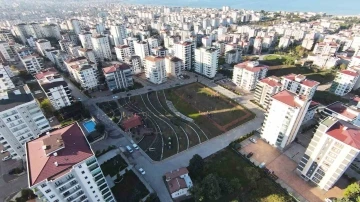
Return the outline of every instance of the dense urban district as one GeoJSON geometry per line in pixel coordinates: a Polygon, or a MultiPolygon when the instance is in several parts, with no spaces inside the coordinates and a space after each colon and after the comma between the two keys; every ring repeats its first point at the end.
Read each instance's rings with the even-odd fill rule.
{"type": "Polygon", "coordinates": [[[238,9],[227,6],[220,8],[202,8],[131,5],[124,2],[96,1],[48,1],[0,0],[0,201],[24,202],[29,201],[66,202],[193,202],[197,201],[230,202],[360,202],[360,16],[336,16],[323,13],[279,11],[275,12],[238,9]]]}

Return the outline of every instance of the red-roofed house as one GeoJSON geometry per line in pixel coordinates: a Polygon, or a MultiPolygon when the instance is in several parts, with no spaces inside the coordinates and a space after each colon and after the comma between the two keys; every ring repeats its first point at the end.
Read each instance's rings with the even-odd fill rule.
{"type": "Polygon", "coordinates": [[[312,80],[306,78],[306,76],[299,74],[298,75],[294,74],[290,74],[281,77],[282,89],[285,90],[285,89],[294,93],[298,95],[301,95],[306,97],[309,99],[311,99],[320,83],[316,81],[312,80]]]}
{"type": "Polygon", "coordinates": [[[275,76],[271,76],[269,77],[268,77],[259,81],[256,86],[254,96],[254,100],[259,104],[265,109],[269,108],[268,107],[271,96],[281,91],[282,86],[280,82],[280,78],[279,78],[275,76]]]}
{"type": "Polygon", "coordinates": [[[187,174],[189,173],[186,167],[183,168],[180,168],[176,170],[170,171],[172,172],[167,172],[165,175],[167,186],[172,198],[175,199],[182,197],[189,196],[190,194],[189,190],[193,185],[192,181],[189,175],[187,174]]]}
{"type": "Polygon", "coordinates": [[[265,120],[262,129],[261,133],[261,137],[265,139],[270,144],[279,148],[282,149],[291,143],[295,138],[307,112],[310,104],[310,100],[303,96],[299,96],[289,91],[285,90],[276,94],[271,97],[271,104],[269,105],[267,113],[265,115],[265,120]]]}
{"type": "Polygon", "coordinates": [[[51,201],[77,201],[81,200],[96,201],[99,199],[102,201],[115,201],[93,152],[83,133],[78,123],[73,124],[51,132],[41,137],[26,143],[26,152],[27,164],[29,187],[34,190],[36,195],[42,200],[51,201]]]}
{"type": "Polygon", "coordinates": [[[258,81],[265,78],[268,70],[268,66],[259,64],[259,62],[257,61],[245,61],[247,62],[240,63],[234,66],[233,77],[233,81],[236,85],[245,90],[248,91],[254,90],[258,81]]]}
{"type": "Polygon", "coordinates": [[[358,177],[358,173],[350,165],[354,164],[354,168],[358,167],[358,160],[354,161],[358,156],[360,152],[360,129],[352,124],[339,120],[333,117],[328,117],[320,122],[318,127],[306,151],[297,168],[297,171],[305,181],[309,181],[310,180],[326,191],[330,189],[344,173],[351,177],[358,177]]]}
{"type": "Polygon", "coordinates": [[[340,102],[336,102],[327,106],[323,111],[323,113],[348,122],[353,124],[356,126],[360,126],[360,112],[355,106],[349,107],[340,102]]]}
{"type": "Polygon", "coordinates": [[[125,89],[131,87],[134,83],[133,84],[132,72],[130,66],[125,63],[120,63],[120,62],[104,68],[102,69],[109,89],[111,91],[119,89],[125,89]]]}
{"type": "Polygon", "coordinates": [[[127,119],[122,121],[121,124],[122,127],[124,131],[128,131],[132,128],[142,125],[142,118],[136,114],[131,117],[127,119]]]}
{"type": "Polygon", "coordinates": [[[356,71],[349,69],[348,70],[344,70],[338,71],[334,80],[329,90],[330,92],[340,96],[343,96],[347,94],[352,90],[355,89],[355,90],[359,88],[360,86],[359,73],[356,72],[356,71]]]}

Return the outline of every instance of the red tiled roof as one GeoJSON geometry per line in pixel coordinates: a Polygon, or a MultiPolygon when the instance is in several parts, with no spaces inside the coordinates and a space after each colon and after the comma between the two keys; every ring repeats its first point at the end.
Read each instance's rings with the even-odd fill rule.
{"type": "Polygon", "coordinates": [[[146,55],[145,60],[153,62],[159,61],[164,59],[164,57],[156,56],[147,56],[146,55]]]}
{"type": "Polygon", "coordinates": [[[351,128],[344,125],[340,122],[339,121],[336,123],[328,129],[327,134],[340,141],[359,150],[360,148],[360,132],[359,128],[351,128]]]}
{"type": "Polygon", "coordinates": [[[300,107],[303,106],[295,101],[297,96],[297,95],[286,90],[284,90],[272,96],[272,98],[281,102],[289,106],[294,107],[300,107]]]}
{"type": "Polygon", "coordinates": [[[40,182],[47,179],[54,179],[61,174],[67,172],[71,167],[80,162],[92,156],[93,153],[88,144],[82,131],[77,123],[68,126],[57,130],[52,132],[48,135],[46,135],[26,143],[26,151],[28,167],[29,182],[30,186],[31,186],[40,182]],[[43,148],[43,140],[50,136],[49,135],[61,135],[63,142],[65,148],[57,151],[57,156],[51,155],[47,156],[43,148]],[[58,166],[54,165],[57,161],[58,166]]]}
{"type": "Polygon", "coordinates": [[[140,125],[142,125],[142,121],[141,117],[135,114],[135,115],[130,118],[126,120],[122,121],[121,126],[122,126],[124,130],[128,130],[132,128],[136,127],[140,125]]]}
{"type": "Polygon", "coordinates": [[[309,109],[311,109],[320,105],[320,103],[313,101],[312,100],[309,106],[309,109]]]}
{"type": "Polygon", "coordinates": [[[179,177],[182,175],[187,174],[189,173],[186,167],[184,167],[176,170],[170,171],[172,172],[167,172],[165,175],[167,182],[167,183],[169,190],[170,193],[173,193],[179,190],[187,187],[186,181],[182,178],[179,177]]]}
{"type": "Polygon", "coordinates": [[[270,86],[274,87],[279,86],[279,87],[283,85],[279,82],[281,80],[277,77],[275,76],[271,76],[266,78],[265,78],[259,81],[260,82],[265,83],[270,86]]]}
{"type": "Polygon", "coordinates": [[[165,173],[165,177],[168,179],[170,179],[181,176],[181,175],[188,174],[189,172],[186,167],[183,167],[178,169],[165,173]]]}
{"type": "Polygon", "coordinates": [[[43,71],[35,75],[35,78],[38,80],[42,79],[47,76],[50,75],[56,74],[58,73],[54,68],[50,68],[45,71],[43,71]]]}
{"type": "Polygon", "coordinates": [[[245,61],[247,62],[240,63],[234,66],[237,68],[242,68],[252,72],[258,72],[262,70],[270,68],[268,66],[259,64],[258,66],[254,67],[249,66],[249,63],[253,61],[245,61]]]}
{"type": "Polygon", "coordinates": [[[342,74],[345,74],[355,77],[359,75],[357,72],[348,70],[344,70],[340,71],[342,74]]]}
{"type": "Polygon", "coordinates": [[[306,76],[299,74],[298,75],[294,74],[289,74],[282,77],[290,80],[293,81],[295,81],[296,78],[301,78],[302,80],[303,81],[299,82],[301,84],[309,87],[313,87],[319,85],[320,83],[316,81],[308,79],[306,79],[306,76]]]}
{"type": "Polygon", "coordinates": [[[341,115],[350,119],[355,119],[357,116],[358,115],[353,112],[355,111],[353,111],[344,105],[340,102],[337,102],[327,106],[327,108],[341,115]]]}
{"type": "Polygon", "coordinates": [[[121,64],[115,64],[111,66],[103,68],[102,71],[103,69],[104,74],[112,73],[116,71],[118,69],[123,70],[130,69],[130,65],[129,67],[128,65],[124,63],[119,63],[121,64]]]}

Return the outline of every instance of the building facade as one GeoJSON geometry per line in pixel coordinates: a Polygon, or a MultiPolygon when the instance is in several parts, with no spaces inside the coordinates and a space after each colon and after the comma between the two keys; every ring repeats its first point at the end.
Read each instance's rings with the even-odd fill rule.
{"type": "Polygon", "coordinates": [[[40,72],[43,68],[43,58],[36,54],[31,54],[26,56],[20,57],[20,59],[25,68],[26,68],[27,72],[33,75],[40,72]]]}
{"type": "Polygon", "coordinates": [[[166,73],[169,75],[176,77],[180,76],[183,68],[182,66],[183,64],[182,60],[174,56],[173,57],[167,56],[165,59],[166,73]]]}
{"type": "Polygon", "coordinates": [[[134,84],[132,76],[132,71],[130,66],[125,63],[119,63],[103,68],[103,73],[105,77],[105,80],[108,86],[109,90],[114,91],[112,90],[122,89],[126,89],[134,84]]]}
{"type": "Polygon", "coordinates": [[[218,49],[214,48],[206,48],[202,47],[195,50],[195,72],[196,72],[205,76],[209,78],[214,78],[217,72],[218,66],[218,49]]]}
{"type": "Polygon", "coordinates": [[[102,62],[105,60],[112,60],[112,56],[110,46],[110,44],[107,36],[101,35],[95,35],[97,36],[93,36],[91,39],[93,46],[93,50],[97,59],[102,62]]]}
{"type": "Polygon", "coordinates": [[[147,79],[151,82],[155,84],[160,84],[166,82],[167,78],[166,75],[165,58],[156,56],[147,56],[145,59],[145,75],[147,79]]]}
{"type": "Polygon", "coordinates": [[[287,90],[298,95],[304,96],[308,98],[308,99],[312,99],[312,98],[315,93],[317,88],[320,84],[319,82],[311,80],[306,78],[306,76],[299,74],[298,75],[294,74],[290,74],[281,77],[282,90],[287,90]]]}
{"type": "Polygon", "coordinates": [[[350,70],[340,70],[342,71],[338,71],[335,78],[330,87],[329,92],[341,96],[343,96],[349,93],[353,88],[359,86],[355,84],[357,84],[359,79],[359,75],[356,71],[350,70]]]}
{"type": "Polygon", "coordinates": [[[280,78],[273,76],[269,76],[271,77],[268,77],[259,81],[256,86],[254,96],[254,100],[259,104],[265,109],[269,108],[268,107],[272,96],[277,93],[281,91],[282,86],[280,82],[280,78]]]}
{"type": "Polygon", "coordinates": [[[247,91],[251,91],[251,90],[255,89],[256,85],[258,81],[265,78],[268,70],[268,66],[262,65],[257,61],[245,61],[247,62],[240,63],[234,66],[233,74],[233,78],[232,79],[235,84],[241,88],[247,91]]]}
{"type": "Polygon", "coordinates": [[[80,84],[83,89],[88,90],[94,89],[98,87],[98,73],[97,66],[96,64],[89,61],[84,57],[79,57],[77,58],[73,58],[66,61],[65,60],[65,64],[70,75],[74,80],[80,84]]]}
{"type": "Polygon", "coordinates": [[[190,70],[194,68],[195,62],[195,44],[192,42],[187,41],[185,42],[175,43],[174,46],[174,56],[178,57],[179,58],[183,61],[183,68],[186,70],[190,70]]]}

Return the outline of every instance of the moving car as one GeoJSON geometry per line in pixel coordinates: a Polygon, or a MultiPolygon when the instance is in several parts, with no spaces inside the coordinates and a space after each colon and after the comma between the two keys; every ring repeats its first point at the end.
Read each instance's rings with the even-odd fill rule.
{"type": "Polygon", "coordinates": [[[2,161],[6,161],[11,159],[11,158],[10,154],[9,156],[5,156],[3,159],[2,157],[2,161]]]}
{"type": "Polygon", "coordinates": [[[139,150],[139,149],[138,145],[134,143],[132,146],[137,150],[139,150]]]}
{"type": "Polygon", "coordinates": [[[118,96],[113,96],[113,99],[118,99],[118,96]]]}
{"type": "Polygon", "coordinates": [[[133,150],[130,146],[126,146],[126,148],[130,154],[131,152],[132,154],[133,150]]]}
{"type": "Polygon", "coordinates": [[[257,143],[256,139],[252,138],[248,139],[253,143],[257,143]]]}
{"type": "Polygon", "coordinates": [[[140,168],[138,169],[141,174],[144,175],[145,175],[145,172],[143,168],[140,168]]]}

